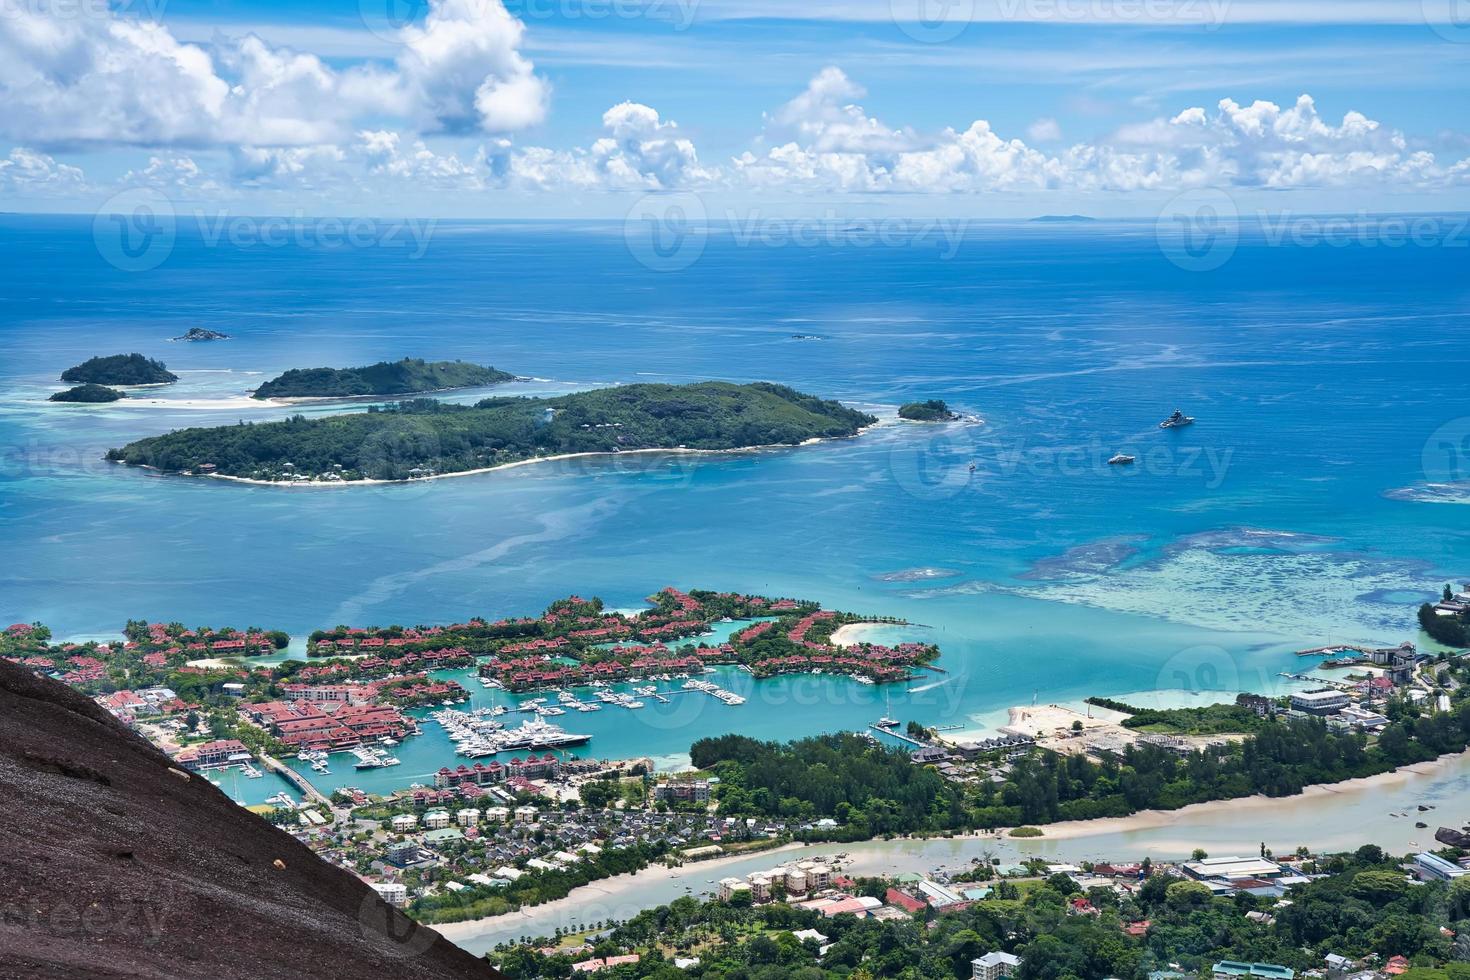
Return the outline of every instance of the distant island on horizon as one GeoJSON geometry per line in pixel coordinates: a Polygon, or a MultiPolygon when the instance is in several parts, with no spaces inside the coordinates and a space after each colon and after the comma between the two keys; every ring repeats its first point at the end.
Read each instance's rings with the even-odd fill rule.
{"type": "Polygon", "coordinates": [[[705,382],[685,385],[634,384],[550,398],[492,397],[470,406],[419,398],[361,412],[309,419],[299,415],[282,421],[190,428],[138,440],[107,452],[108,460],[189,476],[214,476],[272,484],[402,481],[484,471],[508,465],[564,456],[642,451],[717,451],[796,445],[814,440],[852,436],[878,421],[874,416],[775,383],[705,382]]]}
{"type": "Polygon", "coordinates": [[[1093,223],[1099,221],[1096,217],[1077,214],[1069,215],[1045,215],[1034,217],[1028,220],[1035,223],[1093,223]]]}
{"type": "Polygon", "coordinates": [[[251,396],[257,399],[280,398],[336,398],[423,394],[460,388],[488,386],[515,380],[515,375],[495,368],[458,361],[428,362],[422,359],[405,358],[395,362],[384,361],[361,367],[339,369],[326,367],[289,370],[277,377],[260,385],[251,396]]]}

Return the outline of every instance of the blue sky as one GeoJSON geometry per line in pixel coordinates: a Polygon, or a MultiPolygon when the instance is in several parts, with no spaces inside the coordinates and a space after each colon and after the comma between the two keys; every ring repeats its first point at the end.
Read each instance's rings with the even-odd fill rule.
{"type": "Polygon", "coordinates": [[[1470,13],[1461,0],[971,0],[519,0],[155,0],[35,0],[0,16],[0,207],[21,210],[89,210],[121,191],[147,187],[183,207],[214,206],[260,213],[400,213],[464,216],[620,216],[646,194],[695,194],[706,209],[764,207],[787,212],[935,214],[1005,217],[1064,211],[1148,216],[1177,194],[1219,188],[1244,210],[1463,210],[1470,185],[1470,13]]]}

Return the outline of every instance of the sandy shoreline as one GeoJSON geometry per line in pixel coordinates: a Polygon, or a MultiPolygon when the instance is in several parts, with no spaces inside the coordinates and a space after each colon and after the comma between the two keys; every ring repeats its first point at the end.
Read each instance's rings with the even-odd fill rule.
{"type": "Polygon", "coordinates": [[[831,644],[840,647],[851,647],[872,641],[865,639],[864,635],[867,631],[887,625],[897,625],[871,621],[865,621],[841,625],[831,634],[831,644]]]}
{"type": "Polygon", "coordinates": [[[1107,834],[1136,832],[1167,828],[1181,820],[1227,810],[1237,814],[1268,809],[1288,801],[1309,801],[1313,798],[1378,791],[1419,778],[1431,776],[1470,755],[1469,749],[1464,753],[1446,755],[1432,761],[1415,764],[1384,773],[1327,784],[1315,784],[1305,787],[1301,793],[1285,797],[1270,797],[1262,795],[1197,803],[1175,810],[1145,810],[1123,817],[1063,822],[1040,825],[1043,837],[1016,840],[1054,841],[1079,839],[1107,834]]]}
{"type": "Polygon", "coordinates": [[[436,924],[431,927],[447,939],[458,944],[469,940],[493,927],[499,930],[519,919],[529,921],[544,920],[547,915],[558,916],[564,912],[576,912],[577,921],[589,921],[589,907],[599,907],[607,914],[596,914],[598,919],[630,917],[642,908],[616,909],[618,898],[650,882],[683,878],[698,879],[701,885],[711,878],[719,879],[714,870],[760,856],[772,856],[772,867],[783,862],[775,856],[806,849],[802,843],[789,843],[766,851],[730,855],[688,863],[678,868],[652,865],[630,875],[621,875],[603,879],[575,889],[565,897],[498,916],[460,922],[436,924]]]}
{"type": "MultiPolygon", "coordinates": [[[[775,444],[725,449],[651,448],[607,452],[601,451],[558,454],[513,461],[492,466],[403,480],[364,479],[349,481],[322,481],[314,480],[297,482],[271,481],[217,474],[201,474],[197,477],[253,485],[288,489],[305,488],[340,488],[370,485],[406,485],[444,479],[480,475],[529,465],[570,459],[655,454],[684,455],[722,455],[793,449],[823,443],[855,438],[868,430],[868,426],[852,436],[818,437],[795,444],[775,444]]],[[[155,467],[112,461],[125,466],[134,465],[138,468],[163,473],[155,467]]],[[[185,474],[164,473],[169,476],[185,474]]]]}

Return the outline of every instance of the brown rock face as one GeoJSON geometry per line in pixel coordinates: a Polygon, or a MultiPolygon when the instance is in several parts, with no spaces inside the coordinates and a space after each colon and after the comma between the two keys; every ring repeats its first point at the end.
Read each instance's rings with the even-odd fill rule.
{"type": "Polygon", "coordinates": [[[182,980],[262,980],[266,978],[500,978],[489,965],[386,906],[366,884],[234,803],[205,779],[173,768],[167,757],[82,695],[0,660],[0,978],[178,978],[182,980]]]}

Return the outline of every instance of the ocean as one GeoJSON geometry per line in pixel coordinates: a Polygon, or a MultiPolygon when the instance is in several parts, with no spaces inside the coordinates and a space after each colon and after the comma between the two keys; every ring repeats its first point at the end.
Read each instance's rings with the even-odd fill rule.
{"type": "MultiPolygon", "coordinates": [[[[621,223],[437,223],[413,243],[289,233],[269,242],[181,223],[164,256],[120,257],[89,218],[0,216],[0,619],[47,622],[60,637],[116,636],[129,617],[285,629],[297,637],[333,624],[417,624],[534,613],[571,592],[630,609],[664,585],[816,598],[833,608],[908,618],[904,636],[940,643],[945,674],[892,691],[829,678],[787,678],[753,686],[746,706],[563,716],[565,727],[596,726],[588,753],[681,762],[692,739],[731,730],[774,739],[866,725],[881,714],[982,732],[1004,723],[1007,706],[1104,695],[1166,705],[1284,689],[1281,674],[1311,667],[1292,651],[1332,642],[1417,642],[1416,605],[1470,574],[1470,403],[1465,394],[1470,255],[1452,239],[1404,246],[1369,235],[1338,245],[1244,229],[1221,263],[1182,260],[1150,223],[971,224],[953,241],[935,232],[750,236],[719,229],[699,238],[695,255],[631,247],[621,223]],[[105,449],[178,427],[275,418],[286,413],[239,401],[256,384],[290,367],[355,365],[406,356],[476,360],[534,379],[509,389],[530,395],[637,381],[770,380],[869,409],[887,422],[856,439],[745,454],[567,460],[458,479],[347,489],[282,489],[162,476],[103,463],[105,449]],[[62,369],[95,355],[136,351],[165,360],[182,381],[145,394],[163,404],[47,404],[62,369]],[[923,426],[893,420],[899,403],[936,397],[983,422],[923,426]],[[195,325],[231,334],[223,343],[170,342],[195,325]],[[1177,407],[1199,421],[1167,432],[1156,424],[1177,407]],[[1134,466],[1107,466],[1113,452],[1135,454],[1134,466]]],[[[400,768],[343,780],[422,781],[441,759],[429,742],[400,768]]]]}

